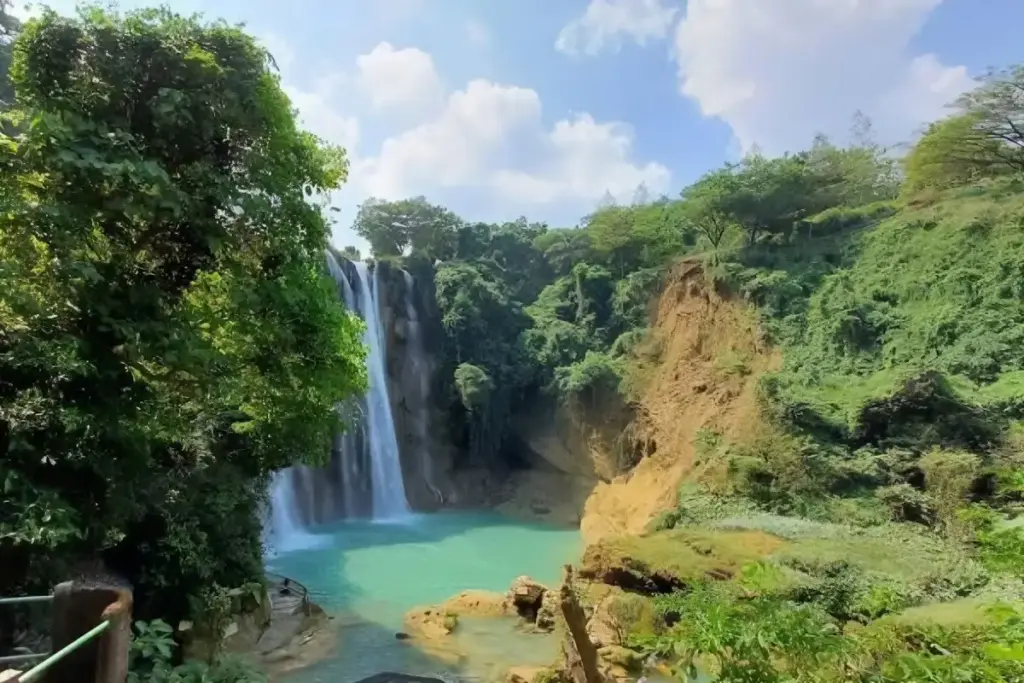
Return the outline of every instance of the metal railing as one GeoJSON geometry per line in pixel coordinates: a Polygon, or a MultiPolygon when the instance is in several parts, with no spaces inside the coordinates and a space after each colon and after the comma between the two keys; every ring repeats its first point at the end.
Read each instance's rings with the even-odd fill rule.
{"type": "Polygon", "coordinates": [[[279,587],[301,598],[303,605],[309,602],[309,590],[301,583],[295,580],[285,576],[271,572],[266,572],[265,575],[270,581],[271,587],[279,587]]]}
{"type": "MultiPolygon", "coordinates": [[[[111,626],[108,618],[56,652],[15,655],[0,657],[0,665],[18,662],[31,661],[35,659],[44,659],[29,670],[10,679],[10,683],[31,683],[37,679],[54,665],[79,648],[101,634],[111,626]]],[[[53,595],[44,596],[29,596],[0,598],[0,605],[36,603],[53,601],[53,595]]]]}
{"type": "MultiPolygon", "coordinates": [[[[50,603],[53,599],[53,595],[44,595],[40,596],[25,596],[0,598],[0,606],[7,605],[16,605],[38,603],[50,603]]],[[[0,669],[6,667],[6,665],[46,658],[50,656],[49,652],[43,653],[29,653],[0,656],[0,669]]]]}

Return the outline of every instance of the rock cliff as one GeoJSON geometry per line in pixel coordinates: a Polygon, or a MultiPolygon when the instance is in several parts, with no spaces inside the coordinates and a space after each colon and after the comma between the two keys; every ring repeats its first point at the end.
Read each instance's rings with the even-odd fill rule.
{"type": "Polygon", "coordinates": [[[409,499],[415,509],[492,505],[511,515],[580,525],[588,543],[612,534],[641,532],[658,513],[674,505],[681,480],[696,464],[695,442],[703,429],[736,439],[756,421],[755,389],[758,378],[779,361],[761,338],[750,305],[709,285],[700,263],[682,261],[670,272],[659,295],[651,302],[649,335],[636,352],[629,404],[612,395],[586,407],[559,405],[542,397],[522,405],[513,418],[514,441],[507,449],[516,456],[507,466],[483,470],[460,461],[450,388],[442,374],[443,329],[433,296],[432,267],[410,268],[414,275],[386,261],[380,263],[381,315],[387,340],[389,389],[409,499]]]}

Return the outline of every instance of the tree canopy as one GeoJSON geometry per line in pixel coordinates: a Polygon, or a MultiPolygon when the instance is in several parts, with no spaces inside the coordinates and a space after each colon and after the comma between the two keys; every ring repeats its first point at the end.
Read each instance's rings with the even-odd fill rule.
{"type": "Polygon", "coordinates": [[[1024,65],[1014,65],[1003,69],[991,71],[982,78],[979,87],[964,93],[955,104],[958,110],[971,118],[975,132],[994,144],[988,150],[995,160],[1016,171],[1024,171],[1024,65]]]}
{"type": "Polygon", "coordinates": [[[22,132],[0,138],[0,410],[0,476],[7,494],[0,506],[0,545],[4,559],[3,594],[26,582],[48,583],[63,561],[102,557],[136,583],[137,614],[182,615],[182,597],[220,586],[233,587],[262,576],[259,515],[269,472],[298,461],[325,457],[338,422],[334,405],[366,386],[359,322],[343,311],[322,263],[329,228],[322,209],[307,198],[339,187],[348,171],[344,153],[300,130],[264,49],[240,29],[155,9],[116,14],[89,6],[70,19],[49,11],[27,24],[14,46],[11,74],[18,102],[10,116],[22,132]],[[40,566],[40,556],[60,561],[40,566]]]}
{"type": "Polygon", "coordinates": [[[418,254],[437,259],[446,259],[451,257],[454,251],[457,232],[461,222],[453,213],[442,207],[429,204],[423,196],[394,202],[388,202],[373,198],[368,199],[359,208],[353,227],[355,232],[369,241],[375,255],[392,256],[402,255],[409,249],[418,254]]]}

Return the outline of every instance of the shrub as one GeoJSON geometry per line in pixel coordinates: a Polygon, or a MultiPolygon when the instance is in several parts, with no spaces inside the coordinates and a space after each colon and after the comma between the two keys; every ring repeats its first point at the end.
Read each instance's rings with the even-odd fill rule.
{"type": "Polygon", "coordinates": [[[966,531],[960,523],[955,512],[964,505],[967,495],[979,474],[981,466],[980,459],[974,454],[961,451],[947,451],[939,449],[933,449],[919,460],[919,466],[925,476],[925,488],[933,504],[937,517],[950,533],[961,534],[966,531]]]}
{"type": "Polygon", "coordinates": [[[722,435],[712,429],[705,427],[701,427],[696,433],[694,437],[693,442],[696,458],[698,463],[706,461],[718,454],[723,442],[722,435]]]}
{"type": "Polygon", "coordinates": [[[855,599],[850,606],[853,614],[866,620],[873,620],[888,614],[892,614],[918,603],[922,599],[920,595],[904,582],[892,580],[883,580],[869,584],[855,599]]]}
{"type": "Polygon", "coordinates": [[[786,597],[796,603],[810,603],[818,606],[835,619],[846,620],[853,618],[856,613],[854,607],[857,597],[864,589],[865,581],[862,570],[844,561],[828,563],[819,567],[802,567],[812,571],[810,580],[797,585],[787,592],[786,597]]]}
{"type": "Polygon", "coordinates": [[[456,369],[454,375],[455,386],[466,409],[470,411],[482,411],[486,405],[494,389],[494,382],[484,369],[470,363],[462,363],[456,369]]]}
{"type": "Polygon", "coordinates": [[[891,517],[894,521],[905,522],[912,522],[929,525],[935,520],[935,513],[932,499],[925,493],[905,483],[879,488],[875,494],[878,500],[890,511],[891,517]]]}
{"type": "Polygon", "coordinates": [[[715,360],[714,365],[714,369],[724,377],[744,376],[750,374],[750,369],[749,364],[750,360],[747,355],[732,349],[729,349],[720,354],[715,360]]]}
{"type": "Polygon", "coordinates": [[[988,568],[993,571],[1007,572],[1024,579],[1024,527],[1017,525],[1008,525],[1001,515],[988,507],[976,504],[959,511],[959,518],[973,530],[978,548],[978,559],[988,568]]]}
{"type": "Polygon", "coordinates": [[[780,599],[759,597],[747,600],[735,600],[725,587],[702,583],[687,595],[675,594],[660,601],[661,611],[678,616],[668,631],[643,643],[646,650],[670,657],[683,681],[699,680],[704,669],[723,682],[809,680],[827,670],[835,676],[841,671],[849,646],[840,633],[837,625],[825,612],[813,605],[797,605],[780,599]]]}
{"type": "Polygon", "coordinates": [[[129,654],[129,669],[127,683],[265,683],[267,677],[240,658],[224,657],[211,664],[195,660],[191,660],[177,666],[172,665],[177,645],[173,637],[173,630],[167,623],[160,620],[154,620],[150,622],[138,621],[133,624],[134,632],[129,654]]]}
{"type": "Polygon", "coordinates": [[[613,627],[616,631],[620,642],[627,642],[631,634],[653,633],[654,611],[649,600],[641,596],[630,593],[624,593],[611,596],[607,608],[613,627]]]}
{"type": "Polygon", "coordinates": [[[616,360],[607,354],[588,351],[583,360],[566,367],[557,368],[555,374],[555,386],[562,395],[577,400],[594,401],[605,392],[617,394],[621,377],[621,370],[616,360]]]}
{"type": "Polygon", "coordinates": [[[736,584],[745,591],[757,595],[768,595],[777,593],[791,584],[794,579],[781,568],[772,562],[766,561],[758,561],[743,566],[735,579],[736,584]]]}
{"type": "Polygon", "coordinates": [[[805,235],[809,238],[826,236],[848,230],[864,227],[894,215],[897,211],[897,207],[894,202],[882,201],[858,207],[838,206],[830,208],[802,222],[795,227],[795,233],[805,235]]]}

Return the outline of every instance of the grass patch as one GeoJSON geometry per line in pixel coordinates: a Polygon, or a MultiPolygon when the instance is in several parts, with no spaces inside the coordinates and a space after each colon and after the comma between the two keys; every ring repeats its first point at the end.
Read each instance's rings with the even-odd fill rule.
{"type": "Polygon", "coordinates": [[[729,579],[746,564],[767,557],[785,545],[785,541],[759,531],[723,531],[692,529],[672,529],[643,536],[625,536],[606,539],[588,548],[584,555],[580,572],[582,577],[599,579],[606,583],[641,592],[658,593],[669,592],[705,578],[729,579]]]}
{"type": "Polygon", "coordinates": [[[937,562],[943,555],[943,548],[939,545],[928,548],[926,543],[915,543],[913,547],[907,547],[895,539],[875,537],[847,538],[834,539],[805,539],[782,548],[774,557],[783,562],[812,566],[844,561],[866,571],[876,572],[909,580],[922,578],[933,572],[937,562]]]}
{"type": "Polygon", "coordinates": [[[884,617],[878,621],[883,625],[892,624],[913,627],[936,626],[947,628],[963,626],[978,626],[988,624],[993,620],[989,609],[997,602],[977,597],[970,597],[948,602],[927,604],[909,608],[898,613],[884,617]]]}

